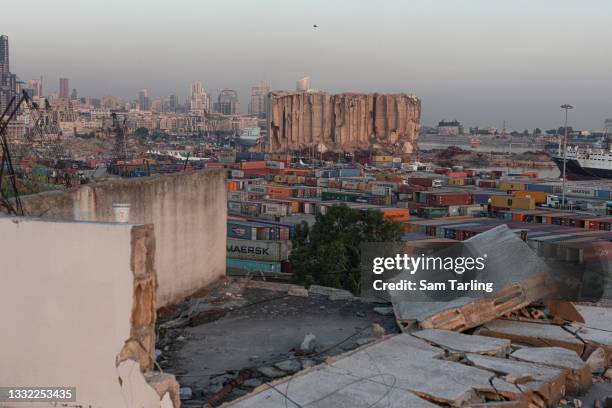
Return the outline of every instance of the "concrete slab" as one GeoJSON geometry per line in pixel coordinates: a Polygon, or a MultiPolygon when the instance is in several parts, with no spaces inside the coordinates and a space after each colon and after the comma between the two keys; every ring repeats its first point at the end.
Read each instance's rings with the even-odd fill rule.
{"type": "Polygon", "coordinates": [[[576,393],[581,393],[587,390],[592,384],[592,376],[588,365],[579,357],[575,351],[559,347],[543,347],[539,348],[533,347],[524,347],[512,353],[511,358],[517,360],[529,362],[557,368],[570,370],[568,377],[567,385],[568,391],[576,393]]]}
{"type": "Polygon", "coordinates": [[[556,346],[565,348],[576,351],[581,356],[584,350],[584,344],[581,340],[571,333],[565,330],[560,326],[544,323],[507,320],[500,319],[485,324],[477,333],[481,335],[508,339],[512,341],[538,347],[547,347],[556,346]]]}
{"type": "Polygon", "coordinates": [[[468,335],[447,330],[433,329],[428,329],[410,333],[414,336],[433,344],[448,350],[481,354],[492,355],[504,355],[510,348],[511,341],[504,339],[497,339],[485,336],[473,335],[468,335]]]}
{"type": "Polygon", "coordinates": [[[517,384],[517,387],[524,392],[536,392],[544,398],[546,402],[550,405],[560,400],[565,394],[566,389],[565,387],[567,370],[541,366],[536,364],[474,354],[470,354],[465,357],[477,367],[489,370],[502,375],[516,377],[528,375],[533,379],[523,384],[517,384]]]}
{"type": "Polygon", "coordinates": [[[254,395],[248,396],[226,406],[239,407],[283,407],[287,406],[346,407],[396,407],[433,407],[432,402],[457,405],[484,401],[475,390],[482,390],[488,393],[496,393],[489,380],[495,375],[488,371],[459,363],[435,359],[438,353],[436,348],[407,334],[402,334],[385,339],[370,346],[364,347],[340,357],[328,360],[326,364],[299,373],[290,379],[282,380],[272,386],[276,389],[264,389],[254,395]]]}
{"type": "Polygon", "coordinates": [[[588,327],[603,330],[612,331],[612,306],[600,306],[586,305],[574,304],[577,311],[581,314],[585,321],[585,325],[588,327]]]}

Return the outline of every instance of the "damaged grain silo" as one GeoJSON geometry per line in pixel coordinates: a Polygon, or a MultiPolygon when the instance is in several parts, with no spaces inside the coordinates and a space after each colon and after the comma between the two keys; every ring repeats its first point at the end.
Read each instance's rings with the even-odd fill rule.
{"type": "Polygon", "coordinates": [[[294,92],[274,91],[269,93],[267,102],[268,138],[265,148],[271,152],[282,152],[316,148],[317,152],[335,151],[376,150],[396,154],[411,155],[415,149],[420,125],[421,101],[416,96],[407,94],[380,94],[344,93],[332,95],[324,92],[294,92]]]}

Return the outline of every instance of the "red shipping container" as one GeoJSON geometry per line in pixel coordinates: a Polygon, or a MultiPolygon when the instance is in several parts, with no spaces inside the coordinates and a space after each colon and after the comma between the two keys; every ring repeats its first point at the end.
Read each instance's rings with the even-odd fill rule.
{"type": "Polygon", "coordinates": [[[488,188],[495,188],[496,186],[496,181],[494,180],[484,180],[480,179],[482,180],[478,180],[478,185],[479,187],[488,188]]]}
{"type": "Polygon", "coordinates": [[[216,162],[208,162],[207,164],[206,162],[206,167],[209,168],[222,168],[224,167],[224,163],[216,162]]]}
{"type": "Polygon", "coordinates": [[[422,186],[427,187],[431,187],[434,179],[429,177],[412,177],[408,179],[409,184],[422,186]]]}
{"type": "Polygon", "coordinates": [[[427,201],[429,205],[438,206],[463,205],[471,204],[472,198],[470,194],[464,193],[445,193],[441,194],[428,194],[427,201]]]}

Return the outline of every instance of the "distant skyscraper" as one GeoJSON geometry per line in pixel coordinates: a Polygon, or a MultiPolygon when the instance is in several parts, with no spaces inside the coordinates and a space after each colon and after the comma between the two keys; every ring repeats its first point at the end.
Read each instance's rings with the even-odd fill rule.
{"type": "Polygon", "coordinates": [[[190,87],[188,106],[189,111],[194,114],[199,115],[210,112],[210,98],[208,94],[204,89],[201,81],[197,81],[192,83],[190,87]]]}
{"type": "Polygon", "coordinates": [[[78,96],[76,88],[73,88],[71,94],[70,98],[71,100],[75,100],[78,99],[78,96]]]}
{"type": "Polygon", "coordinates": [[[142,111],[149,111],[150,109],[150,101],[149,94],[147,89],[142,89],[139,93],[139,109],[142,111]]]}
{"type": "Polygon", "coordinates": [[[249,107],[249,115],[261,115],[265,113],[265,99],[267,95],[271,90],[271,86],[269,82],[265,81],[261,81],[258,85],[252,87],[251,92],[251,97],[249,107]]]}
{"type": "Polygon", "coordinates": [[[2,114],[8,106],[13,96],[16,96],[17,80],[16,76],[10,73],[9,58],[9,46],[8,37],[4,35],[0,35],[0,114],[2,114]]]}
{"type": "Polygon", "coordinates": [[[59,81],[59,98],[64,99],[68,99],[69,97],[69,80],[66,78],[60,78],[59,81]]]}
{"type": "Polygon", "coordinates": [[[238,114],[240,110],[238,96],[235,90],[228,89],[224,89],[219,93],[216,108],[217,112],[226,115],[231,115],[238,114]]]}
{"type": "Polygon", "coordinates": [[[177,111],[179,103],[178,104],[178,99],[177,95],[173,95],[175,94],[171,95],[170,95],[168,99],[168,111],[175,112],[177,111]]]}

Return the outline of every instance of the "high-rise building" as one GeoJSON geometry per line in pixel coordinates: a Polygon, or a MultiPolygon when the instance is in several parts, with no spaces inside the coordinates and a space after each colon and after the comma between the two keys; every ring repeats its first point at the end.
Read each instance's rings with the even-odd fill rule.
{"type": "Polygon", "coordinates": [[[17,80],[16,76],[10,72],[9,59],[9,46],[8,37],[4,35],[0,35],[0,114],[2,114],[7,108],[11,100],[17,93],[17,80]]]}
{"type": "Polygon", "coordinates": [[[60,78],[59,81],[59,98],[64,99],[69,99],[69,82],[68,78],[60,78]]]}
{"type": "Polygon", "coordinates": [[[271,90],[271,86],[269,82],[265,81],[261,81],[258,85],[252,87],[251,92],[251,97],[249,107],[249,114],[252,115],[257,115],[257,116],[265,114],[265,103],[266,97],[271,90]]]}
{"type": "Polygon", "coordinates": [[[208,94],[204,89],[201,81],[197,81],[191,84],[190,89],[188,104],[189,111],[193,114],[200,115],[210,112],[210,98],[208,94]]]}
{"type": "Polygon", "coordinates": [[[234,115],[240,112],[238,96],[237,91],[226,88],[221,91],[218,96],[218,100],[216,106],[216,111],[224,115],[234,115]]]}
{"type": "Polygon", "coordinates": [[[150,109],[150,101],[149,94],[147,89],[142,89],[139,93],[139,109],[142,111],[149,111],[150,109]]]}
{"type": "Polygon", "coordinates": [[[73,88],[71,93],[70,98],[71,100],[75,100],[78,99],[78,94],[76,88],[73,88]]]}

